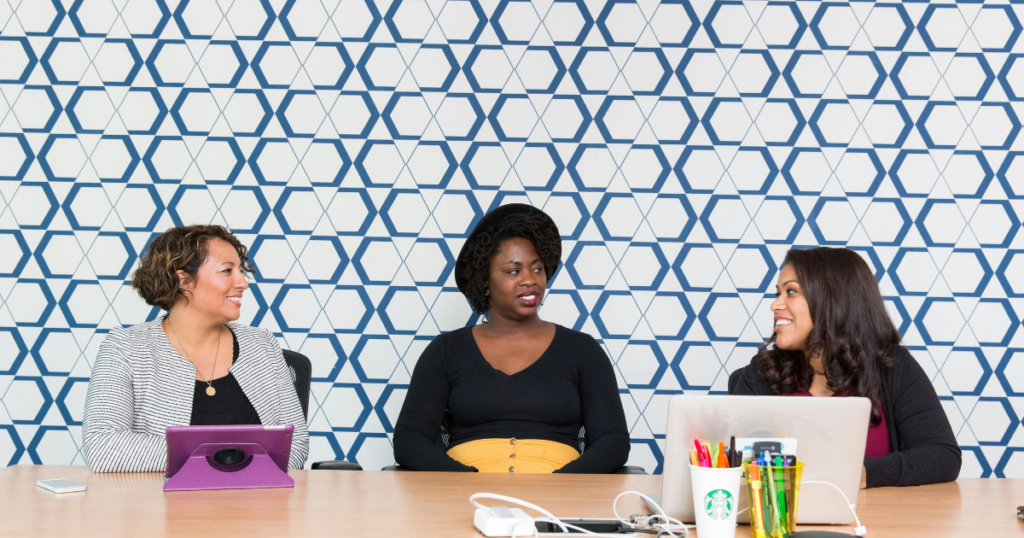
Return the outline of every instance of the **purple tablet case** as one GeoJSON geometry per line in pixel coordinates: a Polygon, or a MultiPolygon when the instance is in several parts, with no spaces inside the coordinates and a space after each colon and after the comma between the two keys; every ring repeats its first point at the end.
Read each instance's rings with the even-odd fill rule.
{"type": "Polygon", "coordinates": [[[167,428],[168,461],[164,491],[173,491],[294,487],[294,481],[287,473],[294,426],[228,425],[224,426],[171,426],[167,428]],[[215,454],[225,448],[234,448],[245,453],[240,463],[225,466],[215,460],[215,454]]]}

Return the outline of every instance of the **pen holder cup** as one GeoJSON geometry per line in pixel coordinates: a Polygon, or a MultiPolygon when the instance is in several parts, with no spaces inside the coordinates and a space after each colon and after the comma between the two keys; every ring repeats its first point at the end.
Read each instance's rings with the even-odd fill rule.
{"type": "Polygon", "coordinates": [[[731,538],[735,537],[739,496],[743,469],[741,467],[723,468],[700,467],[691,465],[690,469],[691,483],[694,503],[697,534],[699,538],[731,538]]]}
{"type": "Polygon", "coordinates": [[[754,538],[791,538],[795,530],[803,463],[798,461],[794,466],[781,467],[777,466],[757,466],[752,459],[744,462],[750,513],[751,531],[754,538]]]}

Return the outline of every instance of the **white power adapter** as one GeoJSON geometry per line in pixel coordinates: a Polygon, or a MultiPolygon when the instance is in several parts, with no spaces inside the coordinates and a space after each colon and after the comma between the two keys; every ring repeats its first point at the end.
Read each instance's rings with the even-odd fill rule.
{"type": "Polygon", "coordinates": [[[530,536],[534,534],[535,524],[534,519],[527,514],[521,509],[502,506],[493,506],[482,508],[477,508],[474,517],[474,523],[476,527],[484,536],[491,537],[530,536]]]}

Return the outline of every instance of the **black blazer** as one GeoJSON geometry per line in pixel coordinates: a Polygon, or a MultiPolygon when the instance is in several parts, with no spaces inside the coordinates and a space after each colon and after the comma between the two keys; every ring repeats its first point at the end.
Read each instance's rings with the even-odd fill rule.
{"type": "MultiPolygon", "coordinates": [[[[897,366],[883,374],[881,401],[889,433],[892,452],[884,457],[864,459],[867,474],[867,487],[910,486],[956,481],[961,468],[962,456],[945,412],[927,375],[905,347],[897,346],[892,350],[897,366]]],[[[728,385],[729,394],[746,395],[772,395],[766,383],[758,374],[753,358],[750,364],[732,373],[728,385]]]]}

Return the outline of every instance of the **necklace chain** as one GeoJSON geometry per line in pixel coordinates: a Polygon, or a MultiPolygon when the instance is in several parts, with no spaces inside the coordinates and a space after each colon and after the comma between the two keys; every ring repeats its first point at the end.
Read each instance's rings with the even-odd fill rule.
{"type": "MultiPolygon", "coordinates": [[[[207,395],[212,397],[216,394],[216,390],[212,386],[213,375],[215,374],[217,361],[219,356],[219,352],[222,333],[221,328],[218,326],[218,338],[213,368],[209,377],[209,380],[205,381],[208,386],[206,390],[207,395]]],[[[198,368],[195,363],[191,358],[176,332],[168,316],[167,322],[180,347],[185,354],[187,359],[191,362],[198,372],[198,368]]]]}

